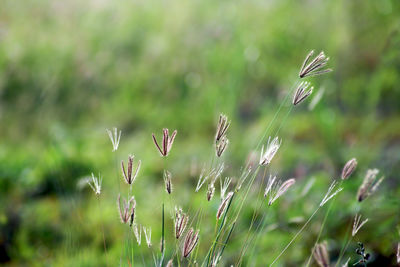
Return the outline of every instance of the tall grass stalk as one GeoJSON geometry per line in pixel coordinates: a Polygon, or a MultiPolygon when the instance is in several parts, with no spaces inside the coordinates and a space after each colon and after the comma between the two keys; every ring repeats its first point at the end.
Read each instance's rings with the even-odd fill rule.
{"type": "MultiPolygon", "coordinates": [[[[326,223],[327,219],[334,204],[336,200],[336,198],[334,198],[329,205],[329,206],[326,212],[319,232],[317,238],[315,242],[311,253],[307,261],[306,267],[308,267],[311,262],[314,251],[314,250],[316,246],[319,242],[321,235],[326,223]]],[[[343,180],[341,180],[339,184],[339,187],[341,187],[343,180]]]]}

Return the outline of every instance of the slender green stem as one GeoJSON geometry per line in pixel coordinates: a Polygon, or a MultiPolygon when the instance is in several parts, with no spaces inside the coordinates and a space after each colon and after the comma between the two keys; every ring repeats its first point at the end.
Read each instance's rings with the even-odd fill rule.
{"type": "Polygon", "coordinates": [[[302,227],[295,235],[287,245],[281,252],[274,260],[271,264],[270,266],[272,266],[284,253],[290,246],[295,240],[302,232],[315,215],[318,211],[319,211],[320,207],[319,205],[318,207],[313,213],[302,227]]]}
{"type": "Polygon", "coordinates": [[[97,197],[98,203],[98,207],[100,215],[101,223],[101,229],[103,241],[103,245],[105,254],[106,262],[106,266],[108,266],[108,260],[106,244],[104,229],[102,212],[100,201],[100,196],[97,197]]]}
{"type": "Polygon", "coordinates": [[[249,237],[250,237],[251,231],[252,228],[254,223],[258,216],[258,212],[261,207],[262,203],[260,195],[261,195],[265,179],[266,173],[267,168],[265,168],[262,180],[262,183],[259,189],[256,206],[256,208],[253,212],[252,218],[249,229],[248,229],[247,233],[246,238],[241,249],[240,255],[237,264],[237,266],[240,266],[242,259],[247,249],[249,237]]]}
{"type": "Polygon", "coordinates": [[[319,241],[320,238],[326,222],[329,214],[334,203],[336,199],[336,198],[332,200],[325,214],[325,216],[322,225],[321,225],[319,233],[315,242],[311,253],[309,257],[307,262],[306,267],[308,267],[311,262],[312,256],[314,252],[314,250],[319,241]]]}

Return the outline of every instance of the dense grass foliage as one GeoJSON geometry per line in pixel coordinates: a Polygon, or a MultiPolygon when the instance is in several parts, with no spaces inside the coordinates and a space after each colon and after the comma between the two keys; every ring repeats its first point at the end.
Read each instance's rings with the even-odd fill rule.
{"type": "MultiPolygon", "coordinates": [[[[226,167],[222,176],[237,180],[251,155],[255,153],[257,163],[260,150],[254,151],[264,131],[270,124],[280,105],[295,83],[304,58],[310,50],[323,51],[330,57],[329,65],[334,72],[308,79],[314,86],[314,93],[302,103],[292,109],[289,102],[282,106],[268,134],[278,132],[283,143],[265,173],[263,168],[255,179],[220,263],[223,267],[236,263],[248,234],[263,229],[244,255],[242,266],[264,266],[271,263],[318,206],[333,179],[339,178],[344,164],[355,156],[359,164],[351,177],[342,183],[343,191],[335,197],[334,204],[323,206],[278,262],[282,266],[300,266],[307,261],[321,228],[326,211],[330,210],[319,240],[327,240],[331,261],[337,260],[356,212],[369,220],[347,247],[343,260],[352,257],[351,264],[360,258],[355,252],[359,240],[372,255],[368,266],[389,266],[395,264],[397,243],[400,239],[399,209],[400,137],[400,2],[393,0],[367,1],[297,1],[293,0],[267,1],[108,1],[102,0],[80,1],[26,1],[2,0],[0,6],[0,262],[14,266],[117,266],[128,266],[127,255],[134,254],[134,265],[150,267],[153,263],[152,251],[159,253],[161,233],[162,203],[165,203],[166,264],[175,249],[173,227],[174,205],[180,206],[194,220],[199,209],[203,211],[198,254],[200,264],[211,246],[215,225],[215,216],[219,206],[219,180],[213,201],[206,201],[206,186],[195,194],[195,187],[202,168],[224,162],[226,167]],[[133,233],[120,223],[116,202],[119,193],[126,198],[129,190],[122,178],[119,161],[127,161],[130,153],[143,162],[131,193],[136,197],[136,220],[152,230],[152,248],[148,250],[143,237],[141,247],[134,243],[133,233]],[[297,183],[270,208],[263,197],[263,176],[275,175],[284,180],[294,177],[297,183]],[[378,168],[385,179],[376,193],[360,204],[355,198],[367,169],[378,168]],[[228,134],[230,145],[220,159],[215,159],[213,144],[219,113],[227,114],[231,122],[228,134]],[[152,132],[159,138],[164,127],[178,131],[172,150],[166,159],[161,158],[152,141],[152,132]],[[98,199],[84,181],[92,172],[103,177],[102,193],[98,199]],[[114,127],[123,130],[119,149],[114,153],[105,129],[114,127]],[[174,190],[170,199],[164,191],[163,169],[171,171],[174,190]],[[323,90],[322,99],[311,108],[312,98],[323,90]],[[104,253],[102,228],[108,250],[104,253]],[[307,193],[304,188],[312,182],[312,186],[307,193]]],[[[232,202],[232,211],[238,210],[240,202],[232,202]]]]}

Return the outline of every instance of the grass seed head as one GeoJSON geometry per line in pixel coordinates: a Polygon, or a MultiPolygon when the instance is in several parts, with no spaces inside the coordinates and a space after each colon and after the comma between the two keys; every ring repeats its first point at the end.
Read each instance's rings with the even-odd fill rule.
{"type": "Polygon", "coordinates": [[[354,157],[347,162],[343,168],[341,176],[341,179],[344,180],[348,179],[352,173],[353,173],[356,168],[357,164],[357,161],[354,157]]]}
{"type": "Polygon", "coordinates": [[[299,73],[299,77],[302,78],[310,76],[315,76],[330,72],[333,70],[331,69],[324,69],[324,68],[327,64],[329,60],[329,57],[326,57],[323,51],[317,56],[310,62],[309,61],[311,57],[314,53],[313,49],[307,56],[305,60],[304,61],[299,73]]]}
{"type": "Polygon", "coordinates": [[[171,135],[169,135],[169,130],[166,128],[164,128],[163,131],[162,145],[160,146],[157,141],[155,136],[154,133],[152,135],[153,141],[156,147],[160,153],[162,157],[167,157],[171,149],[175,138],[177,133],[177,129],[176,131],[175,129],[171,135]]]}
{"type": "Polygon", "coordinates": [[[190,228],[186,235],[183,245],[183,249],[182,253],[185,258],[187,258],[196,246],[198,242],[199,238],[199,231],[198,229],[195,233],[193,228],[190,228]]]}

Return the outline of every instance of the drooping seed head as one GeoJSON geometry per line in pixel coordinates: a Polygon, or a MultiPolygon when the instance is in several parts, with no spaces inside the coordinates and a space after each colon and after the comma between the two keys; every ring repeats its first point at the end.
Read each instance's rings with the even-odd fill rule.
{"type": "Polygon", "coordinates": [[[191,229],[187,232],[183,245],[183,249],[182,253],[185,258],[188,257],[193,250],[196,246],[198,242],[199,238],[199,231],[198,229],[195,233],[193,228],[189,228],[191,229]]]}
{"type": "Polygon", "coordinates": [[[359,202],[363,201],[377,190],[381,182],[383,181],[384,177],[381,177],[377,182],[376,179],[377,175],[380,171],[377,169],[369,169],[366,174],[362,183],[358,191],[357,198],[359,202]]]}
{"type": "Polygon", "coordinates": [[[228,119],[226,115],[222,114],[220,114],[219,118],[219,122],[218,122],[216,134],[215,139],[215,140],[216,145],[226,133],[230,125],[230,121],[228,121],[228,119]]]}
{"type": "Polygon", "coordinates": [[[313,49],[307,56],[301,68],[299,73],[299,77],[302,78],[309,76],[314,76],[323,74],[332,71],[332,69],[323,69],[327,64],[330,58],[325,56],[324,52],[319,52],[321,53],[317,56],[309,63],[308,64],[309,60],[314,53],[313,49]]]}
{"type": "Polygon", "coordinates": [[[184,232],[188,222],[189,218],[182,210],[180,207],[179,209],[175,207],[175,235],[176,239],[179,239],[182,235],[184,232]]]}
{"type": "Polygon", "coordinates": [[[357,162],[356,158],[353,158],[347,162],[343,168],[341,176],[341,179],[344,180],[348,179],[352,173],[353,173],[356,168],[357,164],[357,162]]]}
{"type": "Polygon", "coordinates": [[[225,211],[233,195],[233,192],[229,192],[227,195],[221,202],[216,215],[217,220],[219,220],[222,215],[225,211]]]}
{"type": "Polygon", "coordinates": [[[313,255],[315,260],[320,267],[329,267],[330,265],[329,255],[327,250],[327,246],[326,242],[318,244],[317,244],[314,249],[314,251],[313,255]]]}
{"type": "Polygon", "coordinates": [[[271,137],[269,137],[265,152],[264,151],[264,145],[262,148],[261,153],[260,160],[259,164],[265,166],[269,164],[275,155],[279,148],[281,144],[281,141],[279,141],[278,137],[275,137],[271,142],[271,137]]]}
{"type": "Polygon", "coordinates": [[[313,89],[313,86],[309,87],[311,83],[307,82],[301,82],[297,88],[293,97],[293,99],[292,101],[293,105],[297,105],[307,98],[312,93],[313,89]]]}
{"type": "Polygon", "coordinates": [[[177,133],[177,130],[174,130],[170,137],[169,132],[169,131],[166,127],[165,129],[164,127],[163,132],[162,146],[159,145],[153,132],[152,136],[153,140],[153,141],[156,146],[162,157],[164,157],[168,156],[177,133]]]}
{"type": "Polygon", "coordinates": [[[140,169],[141,165],[141,160],[138,161],[135,172],[133,174],[133,163],[134,157],[133,155],[129,155],[128,158],[128,165],[127,172],[126,172],[124,164],[124,161],[121,161],[121,168],[123,176],[124,179],[127,184],[132,185],[136,178],[140,169]]]}
{"type": "Polygon", "coordinates": [[[124,199],[123,200],[123,204],[121,207],[120,193],[118,196],[117,202],[120,218],[122,223],[126,224],[126,223],[130,222],[131,226],[133,224],[135,213],[136,202],[134,197],[132,196],[128,202],[124,199]]]}

